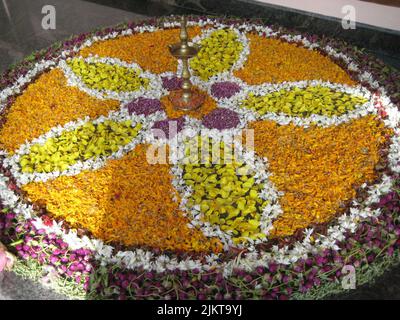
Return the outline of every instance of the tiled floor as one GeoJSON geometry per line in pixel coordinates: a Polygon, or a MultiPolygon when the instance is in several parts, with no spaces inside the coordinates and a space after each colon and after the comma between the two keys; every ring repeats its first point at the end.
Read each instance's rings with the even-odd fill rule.
{"type": "Polygon", "coordinates": [[[0,275],[0,300],[63,300],[68,299],[64,296],[56,293],[52,290],[46,288],[42,285],[31,281],[32,280],[23,279],[15,274],[11,272],[4,272],[3,275],[0,275]]]}
{"type": "Polygon", "coordinates": [[[89,31],[101,27],[111,26],[121,22],[133,20],[141,20],[147,16],[139,14],[112,8],[84,1],[76,0],[70,0],[66,1],[58,0],[0,0],[0,71],[19,60],[33,51],[44,48],[57,41],[65,39],[73,34],[77,34],[89,31]],[[42,20],[45,15],[41,13],[43,6],[49,4],[54,5],[56,12],[56,30],[44,30],[42,27],[42,20]]]}
{"type": "MultiPolygon", "coordinates": [[[[0,0],[0,73],[6,69],[9,65],[15,63],[33,51],[44,48],[57,41],[65,39],[71,35],[89,31],[98,28],[116,24],[128,20],[133,21],[145,19],[149,16],[187,12],[196,12],[196,10],[178,9],[164,4],[160,1],[151,2],[143,0],[118,1],[114,0],[91,0],[87,1],[73,0],[0,0]],[[43,6],[49,4],[54,5],[56,9],[56,30],[42,30],[41,23],[43,16],[41,12],[43,6]],[[98,4],[96,3],[113,4],[112,7],[98,4]]],[[[62,295],[56,294],[33,282],[24,280],[11,273],[5,273],[2,280],[0,276],[0,299],[64,299],[62,295]]],[[[341,296],[345,298],[369,298],[373,299],[382,298],[388,299],[395,298],[400,298],[400,277],[396,275],[399,268],[388,273],[373,286],[360,288],[354,292],[341,296]]],[[[400,67],[399,57],[375,50],[374,52],[390,64],[400,67]]]]}

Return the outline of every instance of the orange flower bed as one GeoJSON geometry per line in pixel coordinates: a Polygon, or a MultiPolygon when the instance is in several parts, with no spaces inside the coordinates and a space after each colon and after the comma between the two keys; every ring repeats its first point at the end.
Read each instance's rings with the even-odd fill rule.
{"type": "Polygon", "coordinates": [[[234,72],[235,76],[252,85],[260,84],[264,82],[278,83],[286,81],[315,80],[322,80],[351,85],[355,84],[346,72],[327,57],[317,52],[278,40],[265,38],[254,34],[247,34],[250,41],[250,53],[243,68],[234,72]]]}
{"type": "Polygon", "coordinates": [[[43,74],[33,83],[19,96],[11,107],[7,115],[7,120],[0,132],[0,148],[3,148],[12,154],[22,144],[27,140],[29,141],[49,131],[52,127],[85,117],[95,118],[101,115],[107,115],[110,110],[115,110],[119,108],[119,102],[114,100],[100,100],[92,97],[81,91],[76,87],[67,86],[66,78],[61,70],[57,69],[53,69],[47,73],[43,74]]]}
{"type": "Polygon", "coordinates": [[[178,118],[185,115],[198,119],[200,119],[218,107],[214,99],[205,92],[193,86],[193,90],[205,95],[205,101],[198,109],[190,111],[179,110],[175,109],[174,105],[173,105],[168,96],[164,96],[161,100],[163,107],[169,118],[178,118]]]}
{"type": "Polygon", "coordinates": [[[62,218],[74,227],[79,227],[87,229],[96,237],[108,242],[116,242],[131,246],[143,246],[157,248],[164,250],[181,250],[191,252],[218,252],[223,250],[219,240],[206,238],[200,231],[188,227],[189,220],[179,211],[179,196],[172,186],[168,164],[148,164],[146,157],[147,145],[140,145],[120,160],[110,160],[105,167],[96,171],[83,172],[74,177],[68,176],[63,176],[51,181],[38,183],[30,183],[23,187],[32,201],[45,204],[49,213],[58,218],[62,218]]]}
{"type": "MultiPolygon", "coordinates": [[[[79,54],[86,58],[89,54],[98,55],[102,57],[114,57],[130,63],[134,62],[138,64],[144,69],[158,74],[169,71],[176,72],[177,68],[177,60],[169,53],[168,45],[179,42],[179,29],[169,29],[160,31],[140,33],[128,36],[124,36],[113,39],[98,42],[89,47],[83,48],[79,54]]],[[[192,38],[200,34],[201,30],[199,27],[188,28],[189,37],[192,38]]]]}
{"type": "Polygon", "coordinates": [[[267,157],[269,162],[269,169],[272,173],[271,180],[279,190],[285,192],[280,201],[284,213],[273,223],[272,237],[290,236],[299,228],[305,228],[314,223],[320,223],[329,222],[333,217],[342,212],[346,201],[353,199],[356,195],[355,188],[365,182],[371,182],[376,176],[374,169],[380,159],[379,150],[386,140],[385,136],[391,132],[371,115],[339,126],[326,128],[314,127],[306,129],[292,125],[281,126],[271,121],[260,121],[252,123],[251,127],[254,131],[255,152],[260,156],[267,157]]]}

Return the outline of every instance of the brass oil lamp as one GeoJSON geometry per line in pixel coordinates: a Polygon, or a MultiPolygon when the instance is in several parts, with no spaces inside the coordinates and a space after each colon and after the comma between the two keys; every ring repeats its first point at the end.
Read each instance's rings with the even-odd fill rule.
{"type": "Polygon", "coordinates": [[[172,56],[182,61],[182,72],[181,77],[183,81],[182,84],[181,89],[170,93],[169,99],[170,99],[176,109],[188,111],[194,110],[200,107],[203,103],[205,99],[205,95],[192,89],[192,85],[190,80],[189,59],[197,55],[201,46],[193,44],[189,45],[187,29],[187,20],[185,16],[182,16],[181,20],[180,41],[181,42],[168,46],[172,56]]]}

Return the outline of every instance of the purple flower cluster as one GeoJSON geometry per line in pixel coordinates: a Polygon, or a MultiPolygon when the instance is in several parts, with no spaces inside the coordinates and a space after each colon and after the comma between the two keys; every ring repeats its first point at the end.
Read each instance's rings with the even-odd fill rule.
{"type": "Polygon", "coordinates": [[[24,260],[33,259],[37,261],[40,265],[50,266],[60,275],[72,279],[79,285],[83,284],[83,290],[89,291],[89,281],[90,275],[93,269],[92,264],[94,253],[88,249],[83,249],[71,250],[68,244],[61,239],[60,237],[53,233],[46,233],[44,229],[37,229],[32,222],[32,220],[28,220],[21,224],[17,223],[15,219],[15,214],[12,213],[0,214],[0,228],[0,233],[4,232],[2,241],[14,244],[10,245],[14,248],[15,254],[24,260]]]}
{"type": "Polygon", "coordinates": [[[162,77],[162,79],[163,87],[169,91],[177,90],[181,88],[183,80],[182,79],[175,76],[173,77],[162,77]]]}
{"type": "Polygon", "coordinates": [[[143,97],[139,97],[139,98],[132,101],[125,106],[130,114],[134,113],[134,114],[147,116],[158,111],[162,111],[162,105],[160,101],[156,99],[145,98],[143,97]]]}
{"type": "Polygon", "coordinates": [[[220,130],[234,128],[241,122],[238,115],[235,111],[228,109],[223,108],[219,108],[214,110],[205,116],[204,115],[202,123],[206,127],[212,129],[216,129],[220,130]]]}
{"type": "MultiPolygon", "coordinates": [[[[178,133],[182,130],[183,130],[185,121],[183,117],[179,117],[181,118],[175,118],[163,120],[155,122],[152,128],[152,129],[157,129],[162,130],[164,133],[166,138],[168,139],[172,138],[178,133]]],[[[156,130],[152,131],[157,137],[162,138],[157,134],[156,130]]]]}
{"type": "Polygon", "coordinates": [[[229,98],[231,97],[241,90],[240,86],[238,84],[231,82],[226,81],[224,82],[214,83],[211,87],[211,93],[214,97],[218,99],[225,98],[229,98]]]}
{"type": "Polygon", "coordinates": [[[204,300],[208,298],[219,299],[233,299],[241,297],[240,293],[235,286],[224,278],[222,273],[214,271],[202,274],[196,269],[189,271],[172,270],[172,271],[159,273],[142,270],[138,270],[134,271],[121,269],[114,269],[114,271],[109,273],[107,280],[109,286],[116,287],[120,289],[118,294],[110,294],[108,290],[101,283],[94,288],[99,296],[123,300],[128,299],[145,299],[149,297],[153,299],[164,299],[168,300],[183,299],[195,299],[204,300]],[[170,290],[174,288],[178,290],[170,290]]]}

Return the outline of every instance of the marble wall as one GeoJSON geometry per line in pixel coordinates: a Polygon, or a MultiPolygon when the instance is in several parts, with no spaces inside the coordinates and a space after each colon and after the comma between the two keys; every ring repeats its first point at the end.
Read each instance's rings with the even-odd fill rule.
{"type": "MultiPolygon", "coordinates": [[[[257,0],[258,2],[282,6],[307,12],[320,14],[325,16],[329,16],[341,19],[346,15],[342,12],[342,8],[346,6],[352,6],[354,9],[356,22],[391,30],[400,31],[400,7],[379,4],[372,2],[353,0],[338,0],[326,1],[304,0],[257,0]]],[[[386,1],[394,3],[396,1],[386,1]]]]}

